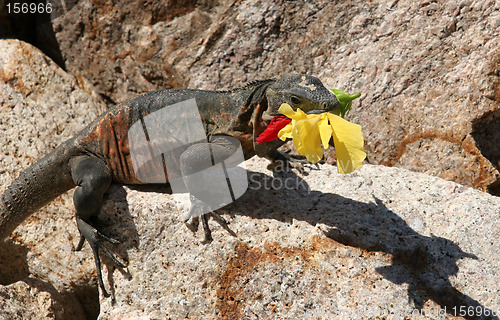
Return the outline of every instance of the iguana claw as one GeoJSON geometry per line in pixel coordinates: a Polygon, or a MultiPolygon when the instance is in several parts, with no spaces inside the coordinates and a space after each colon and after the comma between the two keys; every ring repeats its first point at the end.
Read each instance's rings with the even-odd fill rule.
{"type": "Polygon", "coordinates": [[[306,165],[310,164],[303,155],[298,155],[290,154],[287,151],[283,152],[279,152],[276,158],[267,168],[271,170],[284,171],[289,171],[293,169],[297,170],[300,174],[306,174],[306,169],[305,171],[306,165]]]}
{"type": "Polygon", "coordinates": [[[208,243],[212,241],[213,239],[211,235],[211,230],[208,223],[208,217],[211,216],[225,229],[230,232],[231,236],[237,236],[229,229],[228,225],[229,223],[221,216],[214,212],[209,212],[209,213],[202,215],[202,222],[204,230],[205,236],[203,243],[208,243]]]}
{"type": "Polygon", "coordinates": [[[120,242],[118,240],[108,237],[101,233],[95,228],[86,222],[79,218],[77,218],[77,226],[80,233],[80,240],[75,250],[76,251],[80,251],[83,247],[85,241],[86,239],[89,243],[93,252],[96,268],[98,278],[98,282],[104,296],[109,298],[110,294],[106,291],[102,278],[101,263],[99,255],[99,247],[103,251],[106,256],[112,260],[114,264],[121,268],[126,268],[126,265],[118,260],[109,250],[103,243],[100,239],[107,241],[113,244],[117,244],[120,242]]]}
{"type": "Polygon", "coordinates": [[[203,243],[208,243],[214,240],[211,235],[211,230],[208,223],[208,217],[211,216],[218,222],[226,229],[228,229],[228,223],[223,217],[212,211],[208,205],[194,196],[190,194],[191,207],[188,213],[184,219],[184,223],[185,222],[192,218],[196,218],[200,215],[195,215],[195,211],[198,210],[202,213],[207,211],[207,213],[201,215],[202,223],[204,229],[205,237],[203,243]]]}

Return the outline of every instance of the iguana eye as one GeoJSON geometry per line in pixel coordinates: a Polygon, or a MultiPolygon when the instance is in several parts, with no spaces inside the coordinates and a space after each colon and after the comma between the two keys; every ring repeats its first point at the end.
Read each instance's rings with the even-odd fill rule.
{"type": "Polygon", "coordinates": [[[293,103],[291,104],[297,105],[301,103],[301,99],[299,97],[295,96],[292,96],[291,95],[290,100],[293,103]]]}

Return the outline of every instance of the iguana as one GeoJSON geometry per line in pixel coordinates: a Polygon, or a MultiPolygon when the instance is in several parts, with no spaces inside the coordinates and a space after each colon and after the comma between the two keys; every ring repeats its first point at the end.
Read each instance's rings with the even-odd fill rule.
{"type": "MultiPolygon", "coordinates": [[[[128,140],[128,131],[133,124],[163,107],[190,99],[196,99],[205,132],[209,142],[192,145],[183,150],[178,158],[182,178],[188,176],[193,169],[200,170],[198,162],[203,150],[216,150],[219,157],[216,162],[230,156],[237,146],[226,141],[221,142],[216,137],[229,136],[239,139],[245,160],[255,155],[274,161],[280,160],[289,163],[293,162],[289,155],[277,151],[284,141],[276,140],[258,144],[255,139],[278,113],[280,105],[285,103],[309,113],[319,113],[337,109],[339,104],[335,96],[316,77],[291,74],[286,74],[269,79],[250,82],[241,88],[225,91],[212,91],[188,89],[172,89],[151,92],[118,104],[100,116],[72,138],[64,142],[50,153],[23,171],[4,192],[0,199],[0,240],[7,238],[16,227],[34,212],[61,194],[75,187],[74,198],[77,227],[80,233],[80,240],[76,249],[80,251],[86,239],[93,251],[97,272],[98,282],[104,296],[109,296],[103,283],[99,253],[99,248],[118,266],[124,268],[124,264],[117,260],[102,242],[119,243],[114,239],[105,236],[92,225],[92,219],[100,212],[104,196],[112,182],[122,184],[141,184],[132,170],[128,140]]],[[[213,212],[201,215],[207,241],[211,236],[208,220],[208,214],[225,223],[224,219],[213,212]]],[[[191,189],[195,189],[196,181],[186,181],[186,186],[194,199],[191,189]]]]}

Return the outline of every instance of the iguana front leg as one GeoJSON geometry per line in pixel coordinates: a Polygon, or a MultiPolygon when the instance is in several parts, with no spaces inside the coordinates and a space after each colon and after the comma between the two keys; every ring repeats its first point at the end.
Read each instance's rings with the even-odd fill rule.
{"type": "Polygon", "coordinates": [[[77,226],[80,233],[80,241],[75,251],[81,250],[86,239],[89,242],[94,256],[99,285],[105,297],[109,296],[104,286],[102,278],[101,265],[99,254],[99,248],[119,267],[123,268],[127,267],[115,258],[113,254],[108,250],[101,240],[104,240],[114,244],[119,242],[104,235],[91,225],[90,220],[98,215],[101,209],[103,202],[103,195],[108,189],[112,180],[111,171],[102,160],[92,156],[80,156],[71,160],[71,174],[74,181],[78,186],[75,191],[74,196],[74,203],[76,211],[77,226]]]}
{"type": "Polygon", "coordinates": [[[290,148],[286,151],[279,151],[278,148],[284,143],[280,141],[271,141],[258,146],[259,156],[263,156],[271,161],[268,167],[269,170],[284,171],[289,171],[295,169],[301,173],[305,174],[305,165],[309,164],[305,156],[299,155],[290,154],[290,148]]]}
{"type": "MultiPolygon", "coordinates": [[[[216,136],[211,138],[211,142],[194,144],[181,154],[180,161],[180,167],[184,183],[190,194],[191,208],[185,220],[186,221],[195,215],[198,210],[202,212],[202,222],[205,234],[205,242],[212,242],[211,231],[208,224],[208,217],[212,216],[221,224],[226,227],[227,223],[226,220],[214,212],[210,205],[212,203],[221,197],[221,190],[211,186],[209,181],[197,174],[218,164],[222,164],[227,163],[227,159],[234,155],[240,145],[238,141],[229,137],[221,136],[216,136]]],[[[238,165],[233,162],[233,166],[238,165]]]]}

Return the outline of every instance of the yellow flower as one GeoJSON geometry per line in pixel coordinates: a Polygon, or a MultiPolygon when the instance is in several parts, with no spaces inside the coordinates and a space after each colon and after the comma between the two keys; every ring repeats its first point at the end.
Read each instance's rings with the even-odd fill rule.
{"type": "Polygon", "coordinates": [[[279,131],[278,136],[283,141],[289,138],[293,139],[293,142],[297,149],[298,153],[305,156],[310,163],[315,163],[322,159],[323,155],[323,150],[321,144],[326,150],[330,137],[333,137],[337,156],[337,165],[339,173],[349,173],[357,169],[362,167],[362,161],[367,157],[363,147],[364,141],[360,125],[351,123],[336,115],[331,113],[313,114],[307,114],[298,108],[296,112],[287,104],[282,104],[278,111],[293,121],[279,131]]]}

